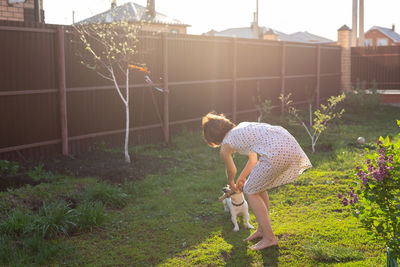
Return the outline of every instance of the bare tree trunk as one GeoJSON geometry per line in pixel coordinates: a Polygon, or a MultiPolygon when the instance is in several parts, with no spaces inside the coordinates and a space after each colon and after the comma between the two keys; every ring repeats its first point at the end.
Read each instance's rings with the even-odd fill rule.
{"type": "Polygon", "coordinates": [[[126,97],[125,106],[126,120],[125,139],[125,143],[124,147],[125,153],[125,162],[130,163],[131,163],[128,147],[129,143],[129,127],[130,123],[129,112],[129,69],[127,69],[126,72],[126,97]]]}
{"type": "Polygon", "coordinates": [[[125,138],[125,143],[124,147],[125,153],[125,162],[130,163],[130,161],[131,163],[128,149],[129,139],[129,101],[125,107],[126,117],[126,121],[125,138]]]}

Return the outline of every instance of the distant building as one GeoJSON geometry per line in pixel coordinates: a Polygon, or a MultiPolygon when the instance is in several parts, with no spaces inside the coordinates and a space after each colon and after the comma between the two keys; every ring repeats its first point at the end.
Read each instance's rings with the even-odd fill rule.
{"type": "Polygon", "coordinates": [[[326,44],[332,44],[336,43],[336,42],[327,38],[312,34],[306,31],[302,32],[298,32],[291,34],[290,35],[290,36],[300,40],[303,40],[303,42],[311,43],[326,44]]]}
{"type": "Polygon", "coordinates": [[[122,21],[128,21],[134,23],[143,24],[142,29],[146,31],[169,32],[174,33],[185,34],[187,33],[187,29],[190,25],[185,24],[178,20],[177,20],[155,11],[155,0],[148,0],[146,8],[140,5],[132,2],[129,2],[117,7],[116,0],[113,0],[110,9],[104,12],[75,23],[80,24],[87,23],[85,24],[98,23],[108,23],[122,21]]]}
{"type": "Polygon", "coordinates": [[[29,22],[44,22],[43,0],[0,0],[0,20],[12,21],[29,22]]]}
{"type": "Polygon", "coordinates": [[[257,39],[272,40],[290,42],[308,43],[317,44],[335,44],[335,42],[329,39],[322,37],[306,32],[298,32],[291,34],[287,34],[270,28],[264,27],[259,27],[258,32],[252,23],[251,27],[231,28],[222,31],[218,31],[212,30],[204,34],[210,36],[218,36],[231,37],[244,38],[257,39]]]}
{"type": "Polygon", "coordinates": [[[365,33],[364,45],[367,46],[394,46],[392,45],[399,46],[400,44],[400,36],[399,34],[395,32],[395,25],[392,25],[392,28],[387,28],[376,26],[374,26],[369,30],[365,33]]]}

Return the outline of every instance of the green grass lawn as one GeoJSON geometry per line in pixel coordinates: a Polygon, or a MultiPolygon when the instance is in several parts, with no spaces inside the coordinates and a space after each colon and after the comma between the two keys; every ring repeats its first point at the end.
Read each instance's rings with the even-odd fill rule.
{"type": "MultiPolygon", "coordinates": [[[[279,246],[259,251],[248,250],[252,244],[241,241],[253,231],[245,228],[244,219],[239,219],[240,232],[232,232],[233,226],[229,214],[224,212],[222,203],[217,200],[226,184],[225,169],[218,150],[207,147],[199,132],[185,132],[174,138],[168,148],[157,145],[140,146],[133,148],[131,152],[159,157],[170,157],[179,161],[178,165],[162,174],[149,175],[143,180],[121,184],[121,190],[128,195],[128,204],[122,209],[108,209],[109,217],[105,225],[92,231],[52,240],[56,244],[64,244],[64,249],[56,258],[48,260],[49,264],[73,266],[331,266],[384,266],[386,261],[385,247],[371,239],[352,215],[349,208],[341,206],[336,194],[346,191],[356,179],[352,176],[354,167],[364,162],[365,149],[355,144],[358,136],[364,136],[372,149],[379,135],[396,137],[399,130],[395,121],[400,118],[400,108],[384,107],[364,115],[346,114],[343,119],[332,124],[317,145],[331,146],[332,151],[310,153],[310,141],[301,127],[294,124],[283,125],[296,137],[314,165],[294,183],[270,190],[270,214],[273,229],[279,240],[279,246]]],[[[49,198],[54,194],[93,185],[97,179],[77,179],[73,177],[67,177],[55,183],[20,189],[2,193],[1,197],[11,198],[49,194],[49,198]]],[[[247,158],[237,155],[234,159],[239,169],[244,167],[247,158]]],[[[252,225],[257,225],[254,215],[250,212],[252,225]]]]}

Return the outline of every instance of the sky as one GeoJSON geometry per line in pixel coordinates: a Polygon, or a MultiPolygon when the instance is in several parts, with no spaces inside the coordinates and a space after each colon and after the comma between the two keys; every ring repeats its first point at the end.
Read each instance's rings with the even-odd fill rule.
{"type": "MultiPolygon", "coordinates": [[[[337,41],[337,30],[345,24],[352,28],[352,0],[259,0],[259,25],[277,30],[289,34],[301,31],[305,31],[337,41]]],[[[248,27],[253,20],[253,15],[256,9],[256,0],[154,0],[157,11],[192,26],[188,28],[188,34],[202,34],[213,29],[219,31],[230,28],[243,27],[248,27]]],[[[63,24],[72,24],[72,12],[75,11],[75,22],[105,11],[110,8],[111,0],[44,0],[45,19],[46,23],[63,24]]],[[[364,0],[365,10],[364,30],[366,31],[373,26],[392,28],[392,24],[396,24],[396,32],[400,33],[400,0],[364,0]]],[[[148,0],[117,0],[117,6],[130,1],[145,6],[148,0]]]]}

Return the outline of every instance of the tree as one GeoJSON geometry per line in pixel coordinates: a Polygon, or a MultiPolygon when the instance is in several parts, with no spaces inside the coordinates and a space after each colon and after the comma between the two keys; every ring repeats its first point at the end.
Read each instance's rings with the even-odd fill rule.
{"type": "MultiPolygon", "coordinates": [[[[138,52],[137,48],[138,40],[137,36],[142,24],[134,24],[126,20],[122,21],[107,23],[82,24],[73,25],[78,35],[78,41],[84,48],[83,52],[79,54],[81,59],[81,63],[90,69],[96,72],[99,76],[112,82],[117,92],[125,107],[125,141],[124,145],[125,161],[130,164],[130,157],[128,152],[129,132],[129,126],[130,122],[129,113],[129,76],[132,65],[134,55],[138,52]],[[125,93],[123,93],[119,82],[120,76],[125,83],[125,93]]],[[[148,69],[142,68],[146,71],[148,69]]]]}
{"type": "Polygon", "coordinates": [[[292,94],[288,94],[287,96],[282,95],[281,94],[279,98],[282,102],[285,108],[288,110],[289,114],[293,115],[298,121],[305,129],[307,133],[311,140],[311,145],[313,153],[315,152],[315,146],[322,132],[326,130],[328,123],[335,118],[340,118],[344,112],[344,108],[339,111],[337,109],[339,103],[345,99],[345,94],[343,93],[337,96],[331,96],[328,100],[327,105],[321,104],[319,109],[318,109],[312,113],[311,104],[310,107],[310,126],[308,126],[300,116],[299,111],[293,106],[293,102],[290,98],[292,94]]]}

